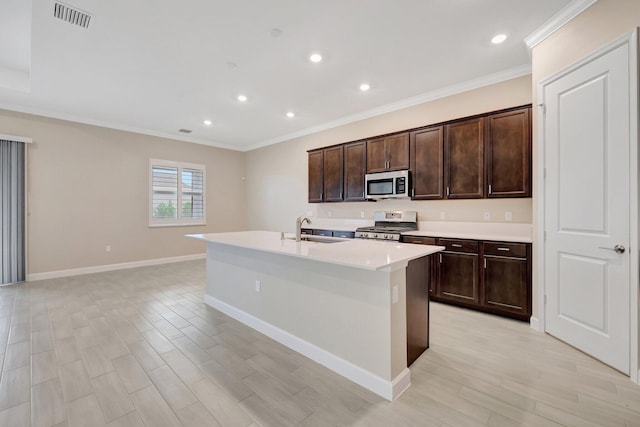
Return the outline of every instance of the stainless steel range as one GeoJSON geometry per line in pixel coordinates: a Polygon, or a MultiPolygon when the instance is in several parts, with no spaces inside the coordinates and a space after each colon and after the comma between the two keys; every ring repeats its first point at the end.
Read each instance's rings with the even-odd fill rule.
{"type": "Polygon", "coordinates": [[[413,211],[407,211],[405,212],[397,211],[374,212],[374,221],[375,225],[370,227],[361,227],[356,229],[355,237],[360,238],[386,240],[399,241],[402,232],[417,230],[417,212],[413,211]]]}

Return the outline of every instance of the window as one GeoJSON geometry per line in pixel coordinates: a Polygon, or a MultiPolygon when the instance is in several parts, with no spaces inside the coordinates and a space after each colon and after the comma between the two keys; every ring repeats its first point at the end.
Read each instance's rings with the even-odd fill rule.
{"type": "Polygon", "coordinates": [[[206,224],[205,211],[205,166],[201,165],[161,160],[150,159],[150,202],[149,225],[154,226],[201,225],[206,224]]]}

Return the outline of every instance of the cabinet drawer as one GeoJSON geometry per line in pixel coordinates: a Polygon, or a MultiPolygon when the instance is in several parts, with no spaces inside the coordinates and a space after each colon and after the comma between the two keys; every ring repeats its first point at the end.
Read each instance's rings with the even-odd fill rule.
{"type": "Polygon", "coordinates": [[[426,245],[436,245],[436,238],[431,237],[419,236],[411,236],[403,235],[402,238],[402,242],[405,243],[421,244],[426,245]]]}
{"type": "Polygon", "coordinates": [[[484,255],[492,255],[513,257],[526,258],[527,256],[527,244],[521,243],[490,242],[483,242],[484,255]]]}
{"type": "Polygon", "coordinates": [[[331,230],[315,229],[313,231],[313,235],[321,236],[332,237],[333,234],[331,230]]]}
{"type": "Polygon", "coordinates": [[[355,232],[345,231],[333,231],[332,233],[333,237],[346,238],[354,238],[355,236],[355,232]]]}
{"type": "Polygon", "coordinates": [[[445,247],[447,251],[461,252],[474,253],[478,253],[479,243],[478,241],[470,240],[446,239],[439,239],[438,244],[445,247]]]}

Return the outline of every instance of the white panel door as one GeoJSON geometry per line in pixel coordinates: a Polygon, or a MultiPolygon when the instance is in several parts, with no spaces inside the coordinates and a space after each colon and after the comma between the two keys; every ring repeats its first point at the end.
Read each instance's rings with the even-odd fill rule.
{"type": "Polygon", "coordinates": [[[585,63],[578,68],[544,85],[543,96],[545,107],[544,132],[546,177],[544,194],[546,242],[545,251],[546,331],[551,334],[629,375],[630,340],[629,199],[630,173],[629,80],[629,57],[627,45],[622,45],[585,63]]]}

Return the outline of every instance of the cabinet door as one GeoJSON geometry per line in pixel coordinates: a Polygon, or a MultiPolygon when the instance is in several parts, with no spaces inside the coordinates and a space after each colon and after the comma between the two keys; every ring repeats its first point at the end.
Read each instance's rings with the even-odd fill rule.
{"type": "Polygon", "coordinates": [[[317,151],[309,152],[308,157],[308,199],[309,203],[323,202],[323,171],[324,157],[322,149],[317,151]]]}
{"type": "Polygon", "coordinates": [[[366,169],[366,145],[365,141],[344,145],[344,201],[361,201],[365,200],[364,196],[365,192],[364,183],[364,177],[366,169]]]}
{"type": "Polygon", "coordinates": [[[530,107],[518,110],[492,115],[488,117],[487,155],[486,160],[487,184],[487,194],[489,198],[510,197],[531,197],[531,140],[530,107]]]}
{"type": "MultiPolygon", "coordinates": [[[[428,292],[429,296],[437,295],[437,267],[439,258],[439,254],[429,255],[427,279],[428,287],[428,292]]],[[[418,236],[402,235],[402,243],[407,243],[429,245],[436,245],[437,243],[436,238],[432,237],[418,236]]]]}
{"type": "Polygon", "coordinates": [[[409,134],[407,132],[390,136],[385,138],[387,153],[387,170],[393,171],[394,170],[402,170],[409,169],[410,165],[409,158],[410,151],[409,146],[409,134]]]}
{"type": "Polygon", "coordinates": [[[529,271],[527,259],[491,256],[484,256],[484,263],[483,288],[483,305],[488,308],[502,312],[518,314],[523,315],[526,319],[531,315],[529,284],[529,271]]]}
{"type": "Polygon", "coordinates": [[[343,191],[343,146],[329,148],[324,150],[324,202],[335,202],[342,201],[343,191]]]}
{"type": "Polygon", "coordinates": [[[443,199],[443,152],[444,147],[443,132],[443,126],[438,127],[412,132],[410,136],[410,157],[411,161],[412,195],[413,199],[443,199]]]}
{"type": "Polygon", "coordinates": [[[474,198],[484,198],[484,118],[479,118],[448,125],[446,126],[445,145],[445,182],[447,189],[447,198],[451,199],[474,198]]]}
{"type": "Polygon", "coordinates": [[[430,279],[430,274],[431,256],[427,256],[410,261],[406,268],[406,306],[407,350],[407,366],[411,365],[429,346],[429,329],[428,325],[429,321],[428,286],[430,279]]]}
{"type": "Polygon", "coordinates": [[[386,170],[387,155],[385,143],[385,138],[375,138],[377,139],[368,140],[366,145],[367,167],[367,173],[382,172],[386,170]]]}
{"type": "Polygon", "coordinates": [[[468,304],[479,304],[479,258],[478,254],[459,253],[443,251],[440,255],[438,296],[443,299],[460,302],[468,304]]]}

